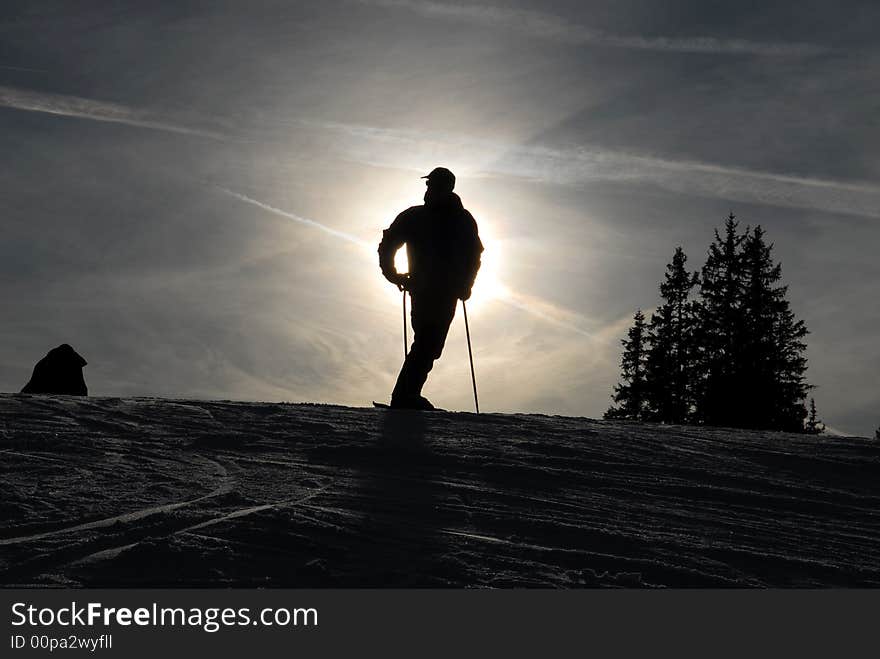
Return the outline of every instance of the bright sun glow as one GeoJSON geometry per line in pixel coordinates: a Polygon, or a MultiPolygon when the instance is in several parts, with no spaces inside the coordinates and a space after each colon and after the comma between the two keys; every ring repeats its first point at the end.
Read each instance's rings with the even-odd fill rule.
{"type": "Polygon", "coordinates": [[[394,261],[395,269],[400,273],[408,273],[409,269],[407,252],[405,246],[399,249],[395,255],[394,261]]]}
{"type": "Polygon", "coordinates": [[[500,279],[500,259],[501,245],[492,223],[487,217],[476,217],[479,227],[480,238],[484,246],[481,261],[481,267],[476,280],[469,306],[477,307],[492,300],[504,298],[507,290],[500,279]]]}

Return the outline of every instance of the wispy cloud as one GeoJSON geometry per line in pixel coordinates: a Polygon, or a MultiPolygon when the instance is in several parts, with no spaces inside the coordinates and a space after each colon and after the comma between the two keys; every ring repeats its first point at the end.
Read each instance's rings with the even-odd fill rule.
{"type": "MultiPolygon", "coordinates": [[[[396,129],[350,124],[302,120],[297,123],[307,130],[324,130],[336,135],[336,147],[342,156],[361,163],[421,171],[440,159],[473,176],[514,176],[553,184],[572,185],[605,181],[646,183],[675,192],[755,203],[851,214],[875,218],[880,217],[880,186],[871,183],[839,181],[742,168],[690,160],[678,160],[586,146],[561,148],[531,144],[517,144],[474,138],[466,135],[396,129]]],[[[244,140],[246,134],[231,129],[222,133],[199,124],[179,122],[172,117],[127,106],[84,98],[0,86],[0,107],[107,122],[219,140],[244,140]]],[[[223,122],[212,120],[203,123],[219,125],[223,122]]]]}
{"type": "Polygon", "coordinates": [[[880,186],[871,183],[830,180],[728,166],[691,160],[678,160],[605,149],[589,146],[560,148],[531,144],[516,144],[480,139],[458,134],[432,133],[326,122],[309,125],[337,133],[336,147],[342,156],[362,163],[418,171],[442,161],[470,176],[514,176],[558,185],[574,185],[606,181],[648,184],[679,193],[756,203],[850,214],[874,218],[880,217],[880,186]]]}
{"type": "Polygon", "coordinates": [[[73,96],[41,92],[5,86],[0,86],[0,106],[26,111],[128,125],[143,128],[220,140],[226,139],[221,133],[172,121],[149,112],[122,105],[73,96]]]}
{"type": "Polygon", "coordinates": [[[808,56],[829,52],[829,48],[820,45],[807,43],[759,42],[741,39],[722,39],[704,36],[680,37],[615,35],[592,29],[550,14],[534,11],[486,5],[449,4],[427,0],[358,0],[364,4],[392,9],[399,8],[429,17],[465,21],[469,23],[490,27],[535,38],[547,39],[574,45],[591,45],[630,49],[715,54],[740,54],[766,56],[808,56]]]}

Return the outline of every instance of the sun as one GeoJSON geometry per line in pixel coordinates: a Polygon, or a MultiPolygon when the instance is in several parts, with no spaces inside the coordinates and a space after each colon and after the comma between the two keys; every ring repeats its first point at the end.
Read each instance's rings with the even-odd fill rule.
{"type": "Polygon", "coordinates": [[[502,244],[495,232],[495,227],[491,219],[484,217],[478,217],[479,235],[484,246],[484,250],[481,256],[481,264],[468,305],[475,308],[482,306],[488,302],[505,297],[506,289],[500,278],[502,244]]]}

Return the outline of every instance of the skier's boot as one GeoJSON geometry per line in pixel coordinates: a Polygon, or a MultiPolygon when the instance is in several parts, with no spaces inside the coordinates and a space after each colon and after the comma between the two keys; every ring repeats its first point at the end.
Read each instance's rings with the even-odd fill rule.
{"type": "Polygon", "coordinates": [[[435,410],[435,406],[426,398],[423,396],[419,396],[417,399],[418,409],[427,410],[435,410]]]}
{"type": "Polygon", "coordinates": [[[422,396],[392,397],[390,407],[396,409],[429,410],[434,410],[435,408],[428,399],[422,396]]]}

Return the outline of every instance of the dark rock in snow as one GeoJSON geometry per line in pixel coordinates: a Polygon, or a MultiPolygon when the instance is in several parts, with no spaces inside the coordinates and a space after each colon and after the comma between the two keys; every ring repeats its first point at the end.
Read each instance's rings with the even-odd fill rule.
{"type": "Polygon", "coordinates": [[[54,394],[87,396],[88,392],[81,369],[88,364],[69,344],[62,344],[48,352],[35,366],[30,380],[20,392],[30,394],[54,394]]]}

